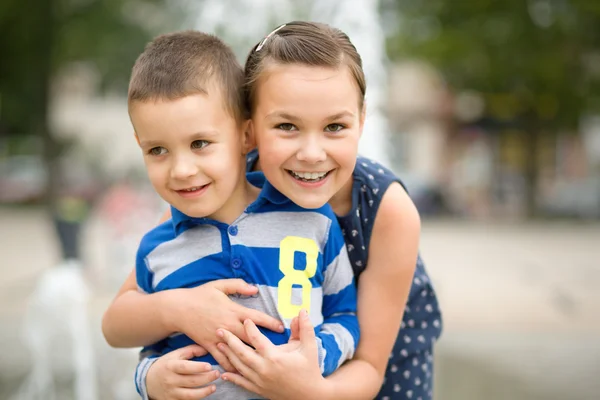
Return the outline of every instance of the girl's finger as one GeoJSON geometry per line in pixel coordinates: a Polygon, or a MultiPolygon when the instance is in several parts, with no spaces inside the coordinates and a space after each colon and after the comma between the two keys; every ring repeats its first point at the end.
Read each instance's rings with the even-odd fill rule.
{"type": "Polygon", "coordinates": [[[228,357],[237,370],[239,374],[245,377],[250,381],[254,382],[254,383],[258,382],[259,377],[256,372],[256,370],[249,366],[245,361],[241,359],[232,351],[230,347],[223,343],[218,345],[223,353],[228,357]]]}
{"type": "Polygon", "coordinates": [[[239,386],[247,390],[258,394],[264,397],[264,394],[262,394],[260,388],[242,375],[227,372],[222,375],[222,380],[231,382],[238,386],[239,386]]]}
{"type": "MultiPolygon", "coordinates": [[[[224,329],[219,329],[218,334],[229,347],[230,349],[241,362],[246,366],[257,371],[262,358],[256,351],[246,344],[244,343],[237,337],[230,332],[224,329]]],[[[226,353],[229,360],[233,363],[232,358],[226,353]]],[[[218,347],[223,351],[220,346],[218,347]]],[[[239,373],[241,372],[238,368],[239,373]]],[[[234,364],[236,368],[238,367],[234,364]]]]}
{"type": "Polygon", "coordinates": [[[276,346],[256,327],[256,326],[252,320],[248,319],[244,321],[244,326],[250,343],[256,350],[259,354],[263,356],[267,354],[271,350],[276,346]]]}
{"type": "Polygon", "coordinates": [[[236,370],[227,357],[220,351],[216,345],[211,345],[210,349],[210,353],[215,359],[218,364],[226,371],[232,372],[236,372],[236,370]]]}

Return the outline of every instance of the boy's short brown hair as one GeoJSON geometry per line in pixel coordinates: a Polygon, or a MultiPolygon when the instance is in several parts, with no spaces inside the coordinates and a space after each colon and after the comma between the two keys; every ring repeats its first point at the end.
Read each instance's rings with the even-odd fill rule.
{"type": "Polygon", "coordinates": [[[239,122],[246,118],[242,90],[244,79],[243,70],[230,47],[216,36],[191,30],[159,35],[148,44],[133,66],[128,93],[128,104],[130,111],[133,103],[164,99],[172,100],[195,94],[208,94],[208,89],[214,84],[221,90],[225,109],[239,122]]]}

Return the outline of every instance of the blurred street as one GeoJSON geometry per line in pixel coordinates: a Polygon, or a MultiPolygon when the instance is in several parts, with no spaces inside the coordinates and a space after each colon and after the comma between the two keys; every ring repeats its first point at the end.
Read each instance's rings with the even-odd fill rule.
{"type": "MultiPolygon", "coordinates": [[[[592,399],[600,389],[597,378],[600,373],[600,292],[597,287],[600,283],[600,225],[569,222],[517,223],[446,221],[424,221],[422,236],[422,252],[440,298],[446,329],[437,348],[437,399],[592,399]]],[[[58,257],[54,233],[44,213],[40,209],[20,208],[0,208],[0,244],[2,254],[0,292],[0,399],[9,399],[30,367],[30,356],[20,337],[20,329],[27,301],[41,273],[56,264],[58,257]]],[[[100,329],[100,318],[129,268],[128,264],[115,265],[109,256],[118,244],[111,241],[105,221],[95,215],[88,225],[83,239],[86,273],[92,293],[89,309],[97,362],[100,399],[136,399],[132,378],[137,352],[111,349],[104,343],[100,329]]],[[[58,340],[56,348],[58,382],[64,393],[59,399],[70,399],[68,346],[58,340]]],[[[130,259],[129,265],[133,266],[133,255],[125,251],[122,260],[130,259]]],[[[131,239],[126,245],[133,249],[140,236],[131,239]]]]}

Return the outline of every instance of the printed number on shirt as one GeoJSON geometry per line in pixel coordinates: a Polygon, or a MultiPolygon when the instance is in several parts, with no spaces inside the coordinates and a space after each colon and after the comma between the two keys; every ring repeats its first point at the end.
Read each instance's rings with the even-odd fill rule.
{"type": "Polygon", "coordinates": [[[305,309],[310,312],[311,293],[312,285],[309,279],[315,275],[317,267],[317,261],[319,250],[317,245],[314,240],[293,236],[289,236],[280,241],[280,250],[279,269],[283,272],[284,276],[278,283],[278,309],[282,317],[288,319],[296,317],[301,309],[305,309]],[[298,270],[294,268],[294,256],[295,252],[301,252],[306,254],[306,265],[304,270],[298,270]],[[293,285],[297,285],[301,286],[302,300],[301,304],[292,304],[292,291],[293,285]]]}

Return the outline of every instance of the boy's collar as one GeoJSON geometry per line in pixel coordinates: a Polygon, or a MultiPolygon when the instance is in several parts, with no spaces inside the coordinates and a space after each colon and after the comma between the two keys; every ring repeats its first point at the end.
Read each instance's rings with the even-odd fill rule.
{"type": "MultiPolygon", "coordinates": [[[[247,212],[252,212],[266,202],[276,205],[282,205],[290,201],[286,196],[281,193],[267,181],[264,175],[261,171],[255,171],[253,172],[248,172],[246,175],[247,180],[254,186],[261,188],[258,198],[247,208],[247,212]]],[[[202,218],[190,217],[172,206],[170,207],[172,224],[177,235],[181,233],[180,227],[189,221],[195,224],[208,224],[212,225],[219,224],[219,222],[208,218],[202,218]]]]}
{"type": "Polygon", "coordinates": [[[280,192],[266,180],[263,171],[254,171],[246,173],[247,180],[253,185],[262,189],[257,200],[255,203],[259,203],[261,200],[265,200],[273,204],[278,205],[286,204],[285,203],[290,201],[287,197],[280,192]]]}

